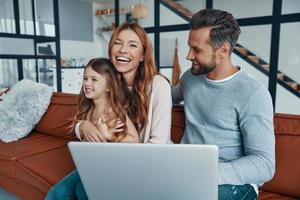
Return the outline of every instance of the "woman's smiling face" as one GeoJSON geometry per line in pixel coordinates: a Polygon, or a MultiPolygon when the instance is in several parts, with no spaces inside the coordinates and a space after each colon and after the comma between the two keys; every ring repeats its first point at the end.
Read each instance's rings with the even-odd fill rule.
{"type": "Polygon", "coordinates": [[[117,35],[116,40],[115,40],[111,49],[111,58],[110,58],[113,64],[118,72],[122,73],[125,79],[133,79],[134,76],[141,62],[145,61],[144,60],[144,50],[142,43],[140,39],[136,33],[130,29],[124,29],[117,35]]]}

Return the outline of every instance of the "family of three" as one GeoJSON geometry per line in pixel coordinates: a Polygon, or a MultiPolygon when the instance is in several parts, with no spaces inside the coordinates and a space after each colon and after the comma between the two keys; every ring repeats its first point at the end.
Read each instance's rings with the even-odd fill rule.
{"type": "MultiPolygon", "coordinates": [[[[143,28],[134,23],[124,23],[115,30],[109,42],[109,59],[101,58],[91,60],[86,66],[84,74],[78,109],[74,122],[75,131],[78,138],[85,141],[96,142],[170,143],[171,112],[172,102],[184,101],[184,107],[186,118],[186,128],[181,143],[188,144],[216,144],[219,148],[219,180],[218,195],[219,199],[256,199],[258,195],[258,187],[268,180],[272,178],[275,170],[275,144],[273,124],[273,110],[271,98],[267,90],[259,83],[248,75],[241,67],[232,65],[231,54],[240,33],[239,25],[232,15],[225,11],[213,9],[205,9],[198,12],[191,19],[188,39],[189,51],[186,58],[192,62],[192,67],[183,74],[179,84],[171,89],[167,80],[156,72],[152,46],[143,28]]],[[[46,200],[64,199],[88,199],[76,169],[49,190],[46,200]]]]}

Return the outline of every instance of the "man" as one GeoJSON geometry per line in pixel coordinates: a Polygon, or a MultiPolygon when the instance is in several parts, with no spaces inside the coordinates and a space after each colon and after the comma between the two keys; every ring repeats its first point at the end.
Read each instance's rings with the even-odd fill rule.
{"type": "Polygon", "coordinates": [[[231,59],[231,54],[240,33],[240,29],[237,22],[231,14],[225,11],[210,9],[200,11],[193,16],[190,22],[190,29],[188,41],[189,49],[187,57],[192,63],[192,67],[184,73],[179,84],[172,88],[172,97],[175,103],[184,100],[184,108],[186,116],[186,128],[181,143],[188,144],[216,144],[219,148],[219,199],[255,199],[258,194],[258,187],[273,177],[275,169],[275,142],[273,124],[273,110],[271,98],[267,90],[258,82],[252,78],[241,68],[233,65],[231,59]]]}

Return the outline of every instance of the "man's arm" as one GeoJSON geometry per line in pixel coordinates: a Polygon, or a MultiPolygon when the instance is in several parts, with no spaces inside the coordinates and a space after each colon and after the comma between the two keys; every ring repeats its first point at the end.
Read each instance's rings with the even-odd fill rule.
{"type": "Polygon", "coordinates": [[[244,154],[246,155],[239,159],[229,162],[220,163],[219,168],[219,184],[228,184],[239,185],[252,183],[260,185],[273,177],[275,170],[275,140],[273,122],[273,110],[271,98],[268,92],[262,88],[258,88],[251,96],[239,115],[240,128],[243,138],[244,154]]]}
{"type": "Polygon", "coordinates": [[[178,84],[176,86],[172,86],[171,91],[173,104],[178,104],[183,101],[182,83],[184,83],[180,80],[178,84]]]}

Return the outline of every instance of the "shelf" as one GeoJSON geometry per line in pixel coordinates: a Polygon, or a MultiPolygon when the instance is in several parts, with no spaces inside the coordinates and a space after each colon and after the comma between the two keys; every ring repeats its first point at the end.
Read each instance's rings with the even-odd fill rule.
{"type": "MultiPolygon", "coordinates": [[[[108,8],[104,9],[99,9],[95,11],[95,16],[111,16],[115,15],[115,9],[113,8],[108,8]]],[[[120,7],[119,14],[126,14],[130,12],[130,9],[125,7],[121,8],[120,7]]]]}

